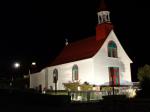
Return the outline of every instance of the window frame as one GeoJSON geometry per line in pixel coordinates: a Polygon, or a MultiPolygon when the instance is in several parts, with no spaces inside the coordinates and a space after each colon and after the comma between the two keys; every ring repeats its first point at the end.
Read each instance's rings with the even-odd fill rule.
{"type": "Polygon", "coordinates": [[[118,58],[117,46],[115,42],[113,41],[109,41],[107,48],[108,50],[108,57],[117,58],[118,58]]]}
{"type": "Polygon", "coordinates": [[[57,83],[58,81],[58,69],[55,68],[53,71],[53,83],[57,83]]]}
{"type": "Polygon", "coordinates": [[[77,74],[79,74],[78,65],[74,64],[76,65],[73,65],[72,70],[72,81],[77,81],[79,79],[79,75],[77,74]]]}

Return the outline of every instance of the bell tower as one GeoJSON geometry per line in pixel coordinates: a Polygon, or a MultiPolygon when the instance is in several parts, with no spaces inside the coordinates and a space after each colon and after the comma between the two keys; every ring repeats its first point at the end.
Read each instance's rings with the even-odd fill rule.
{"type": "Polygon", "coordinates": [[[105,0],[101,0],[100,4],[97,15],[98,15],[98,24],[99,24],[106,22],[110,22],[110,12],[109,12],[107,7],[104,1],[105,0]]]}
{"type": "Polygon", "coordinates": [[[105,0],[101,0],[100,2],[100,6],[99,4],[97,15],[98,15],[98,23],[96,27],[96,40],[100,40],[106,38],[111,30],[112,30],[113,26],[110,21],[110,11],[109,11],[105,2],[105,0]]]}

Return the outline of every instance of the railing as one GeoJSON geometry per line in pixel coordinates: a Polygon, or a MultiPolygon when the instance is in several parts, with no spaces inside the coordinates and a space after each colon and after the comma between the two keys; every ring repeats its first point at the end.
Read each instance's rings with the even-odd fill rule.
{"type": "Polygon", "coordinates": [[[133,94],[130,88],[129,90],[129,87],[123,87],[125,88],[119,87],[115,87],[114,90],[114,93],[111,88],[110,90],[111,87],[108,87],[110,88],[107,88],[107,90],[95,91],[68,91],[64,90],[52,91],[48,91],[45,93],[52,95],[67,95],[71,96],[71,101],[93,101],[102,100],[103,98],[103,96],[116,95],[126,95],[127,97],[131,97],[132,93],[133,94]]]}
{"type": "Polygon", "coordinates": [[[69,94],[71,97],[71,101],[92,101],[101,100],[103,95],[102,92],[98,91],[70,91],[69,94]]]}
{"type": "Polygon", "coordinates": [[[71,101],[90,101],[101,100],[102,98],[102,96],[109,95],[105,93],[107,92],[93,91],[69,91],[59,90],[57,91],[47,91],[46,94],[53,95],[67,95],[71,96],[71,101]]]}

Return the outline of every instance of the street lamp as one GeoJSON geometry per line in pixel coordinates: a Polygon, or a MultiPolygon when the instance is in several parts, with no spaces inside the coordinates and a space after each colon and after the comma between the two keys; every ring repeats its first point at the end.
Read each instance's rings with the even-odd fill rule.
{"type": "MultiPolygon", "coordinates": [[[[18,69],[20,67],[20,63],[19,62],[15,62],[14,64],[13,62],[13,68],[18,69]]],[[[10,86],[14,85],[13,84],[14,78],[12,74],[11,79],[10,86]]]]}
{"type": "Polygon", "coordinates": [[[15,62],[13,66],[15,67],[13,68],[17,68],[16,69],[20,67],[20,63],[16,62],[15,62]]]}
{"type": "Polygon", "coordinates": [[[36,62],[32,62],[30,66],[29,65],[28,75],[24,75],[24,78],[29,78],[31,73],[30,67],[32,66],[36,66],[36,62]]]}
{"type": "Polygon", "coordinates": [[[31,66],[32,65],[36,65],[36,62],[32,62],[31,66]]]}
{"type": "Polygon", "coordinates": [[[30,66],[29,67],[29,71],[28,75],[29,79],[29,84],[28,88],[29,87],[31,82],[30,81],[31,81],[30,78],[31,71],[30,68],[34,66],[35,67],[36,66],[36,62],[32,62],[30,66]]]}
{"type": "MultiPolygon", "coordinates": [[[[31,65],[32,66],[36,66],[36,62],[32,62],[31,65]]],[[[30,67],[29,66],[29,76],[31,73],[30,67]]]]}
{"type": "MultiPolygon", "coordinates": [[[[36,62],[33,62],[29,65],[28,70],[28,74],[26,75],[24,75],[24,79],[26,79],[30,81],[31,68],[32,66],[36,66],[36,62]]],[[[25,85],[26,88],[28,88],[30,83],[29,81],[28,84],[25,85]]]]}

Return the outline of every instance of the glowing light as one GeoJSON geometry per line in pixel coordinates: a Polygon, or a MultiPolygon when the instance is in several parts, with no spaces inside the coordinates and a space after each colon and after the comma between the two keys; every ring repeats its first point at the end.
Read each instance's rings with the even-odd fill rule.
{"type": "Polygon", "coordinates": [[[14,67],[17,68],[21,67],[20,66],[20,63],[16,62],[15,64],[14,62],[14,67]]]}
{"type": "Polygon", "coordinates": [[[77,89],[78,89],[79,92],[81,89],[81,87],[79,85],[77,89]]]}
{"type": "Polygon", "coordinates": [[[24,75],[25,80],[26,78],[30,78],[29,77],[28,75],[24,75]]]}
{"type": "Polygon", "coordinates": [[[130,87],[128,90],[128,92],[127,96],[130,98],[134,98],[136,95],[136,89],[134,89],[130,87]]]}
{"type": "Polygon", "coordinates": [[[47,91],[43,90],[43,94],[46,94],[46,92],[47,91]]]}
{"type": "Polygon", "coordinates": [[[36,62],[32,62],[32,65],[36,65],[36,62]]]}

